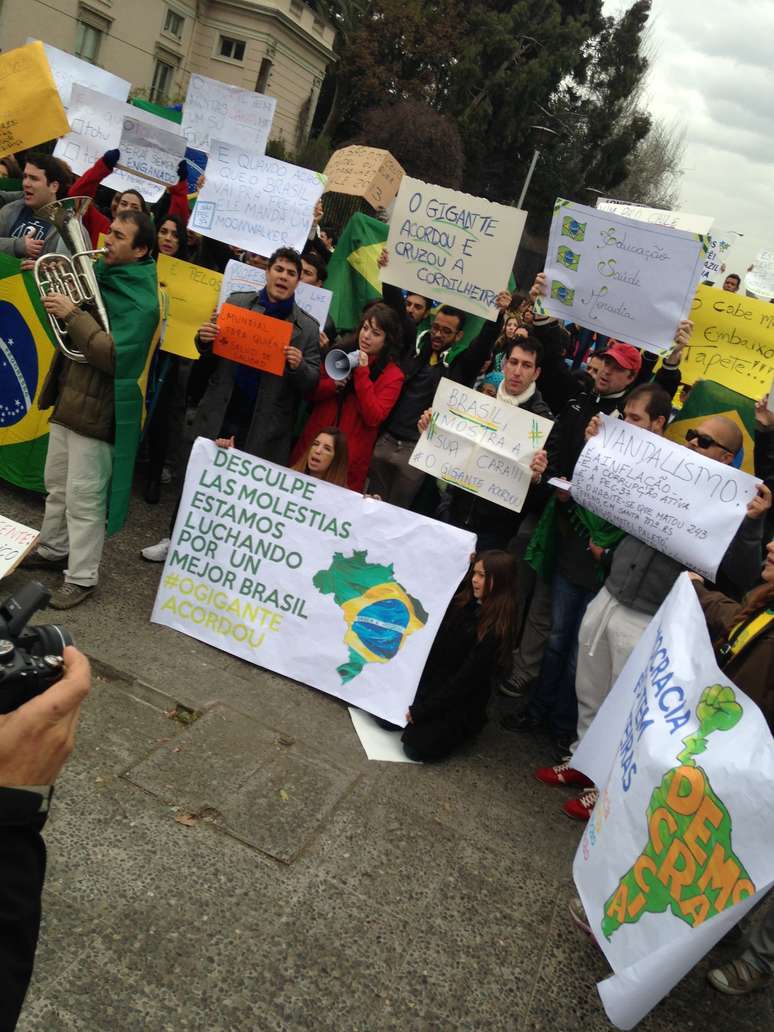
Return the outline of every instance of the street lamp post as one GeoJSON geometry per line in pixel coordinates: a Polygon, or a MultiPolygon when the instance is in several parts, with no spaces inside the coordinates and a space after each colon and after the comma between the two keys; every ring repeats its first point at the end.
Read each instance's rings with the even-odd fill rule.
{"type": "Polygon", "coordinates": [[[550,140],[558,135],[554,130],[544,126],[531,126],[530,128],[535,135],[536,140],[536,144],[529,169],[525,178],[517,204],[517,208],[521,209],[530,184],[539,158],[541,153],[541,148],[547,144],[550,140]]]}

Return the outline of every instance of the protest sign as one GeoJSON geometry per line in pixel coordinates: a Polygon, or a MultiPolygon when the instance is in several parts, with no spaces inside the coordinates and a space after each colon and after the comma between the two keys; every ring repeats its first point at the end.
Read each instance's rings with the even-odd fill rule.
{"type": "MultiPolygon", "coordinates": [[[[175,156],[159,166],[152,164],[155,154],[147,148],[122,143],[125,122],[128,118],[132,123],[142,123],[146,128],[144,132],[169,133],[182,139],[175,124],[143,109],[124,103],[74,83],[68,115],[71,131],[57,142],[53,153],[67,162],[78,175],[83,174],[108,150],[121,148],[121,162],[143,170],[166,171],[165,182],[177,182],[176,166],[181,158],[175,156]]],[[[150,203],[160,199],[165,187],[147,179],[122,171],[115,171],[103,180],[103,185],[114,190],[135,189],[150,203]]]]}
{"type": "Polygon", "coordinates": [[[746,513],[746,505],[755,495],[760,481],[748,474],[636,426],[601,414],[599,432],[587,442],[574,468],[572,480],[572,495],[576,502],[692,570],[714,581],[720,563],[746,513]]]}
{"type": "MultiPolygon", "coordinates": [[[[68,111],[71,101],[72,85],[77,84],[88,87],[97,92],[126,103],[132,83],[106,70],[46,43],[42,43],[50,69],[64,108],[68,111]]],[[[27,43],[36,42],[33,38],[28,38],[27,43]]]]}
{"type": "Polygon", "coordinates": [[[757,297],[768,299],[774,298],[774,252],[762,250],[756,256],[751,270],[746,273],[744,284],[745,291],[757,297]]]}
{"type": "Polygon", "coordinates": [[[284,374],[285,362],[284,348],[290,343],[293,326],[291,322],[274,318],[236,305],[225,303],[220,309],[217,317],[218,333],[213,346],[213,353],[238,363],[279,376],[284,374]]]}
{"type": "Polygon", "coordinates": [[[526,219],[526,212],[405,176],[402,180],[390,223],[387,245],[390,257],[388,266],[382,270],[382,281],[431,298],[493,321],[498,313],[495,303],[496,294],[506,288],[526,219]]]}
{"type": "Polygon", "coordinates": [[[574,755],[572,765],[590,777],[600,790],[600,798],[585,829],[573,866],[575,882],[594,935],[615,974],[597,986],[608,1016],[618,1028],[630,1030],[766,893],[774,880],[774,742],[761,711],[717,666],[702,610],[690,580],[683,574],[647,628],[574,755]]]}
{"type": "Polygon", "coordinates": [[[433,400],[430,424],[419,440],[409,460],[409,464],[464,490],[519,513],[533,477],[528,464],[536,452],[542,448],[553,425],[551,420],[442,378],[433,400]]]}
{"type": "Polygon", "coordinates": [[[179,131],[179,127],[169,122],[164,125],[148,122],[134,116],[125,115],[119,147],[121,152],[120,163],[122,170],[129,169],[171,185],[179,181],[178,166],[186,150],[186,141],[179,131]],[[174,131],[168,127],[174,125],[174,131]]]}
{"type": "Polygon", "coordinates": [[[194,344],[194,339],[200,327],[211,318],[218,306],[218,292],[223,278],[221,274],[160,253],[157,263],[159,285],[166,291],[169,304],[166,325],[161,350],[190,359],[197,359],[199,355],[194,344]]]}
{"type": "Polygon", "coordinates": [[[213,442],[200,438],[194,443],[172,541],[151,618],[263,667],[317,688],[403,726],[431,645],[450,600],[466,572],[476,539],[469,533],[259,459],[235,449],[218,449],[213,442]]]}
{"type": "Polygon", "coordinates": [[[183,107],[182,128],[184,136],[192,148],[209,153],[214,145],[214,139],[235,145],[254,155],[264,154],[276,106],[276,99],[261,93],[247,90],[199,75],[192,75],[189,81],[186,99],[183,107]]]}
{"type": "Polygon", "coordinates": [[[0,54],[0,157],[30,148],[68,132],[67,118],[53,79],[42,44],[35,42],[0,54]]]}
{"type": "Polygon", "coordinates": [[[705,252],[700,234],[650,224],[558,199],[555,206],[549,241],[546,269],[548,295],[541,299],[541,307],[550,315],[656,352],[670,348],[679,322],[687,317],[700,274],[705,252]]]}
{"type": "Polygon", "coordinates": [[[730,259],[730,252],[731,248],[740,234],[734,231],[724,231],[714,230],[706,234],[708,248],[701,274],[701,281],[708,280],[713,283],[722,281],[727,273],[723,267],[730,259]]]}
{"type": "MultiPolygon", "coordinates": [[[[231,293],[238,291],[260,291],[266,284],[266,273],[262,269],[231,259],[227,263],[218,300],[219,305],[223,303],[231,293]]],[[[299,281],[295,293],[296,304],[318,322],[320,329],[324,328],[332,298],[331,291],[299,281]]]]}
{"type": "Polygon", "coordinates": [[[597,210],[609,212],[650,224],[683,230],[704,235],[708,234],[714,218],[653,208],[643,205],[629,203],[612,199],[603,198],[599,200],[596,206],[597,210]]]}
{"type": "Polygon", "coordinates": [[[33,529],[0,515],[0,578],[7,576],[32,549],[39,536],[39,532],[33,529]]]}
{"type": "Polygon", "coordinates": [[[690,384],[699,379],[714,380],[747,397],[757,400],[765,394],[774,375],[774,306],[766,302],[702,285],[697,289],[690,315],[694,327],[681,362],[681,378],[690,384]]]}
{"type": "Polygon", "coordinates": [[[208,163],[206,184],[199,194],[189,224],[191,229],[204,235],[267,257],[280,246],[288,246],[302,252],[312,221],[314,207],[322,192],[324,181],[318,173],[265,156],[258,155],[238,146],[215,142],[212,146],[208,163]]]}
{"type": "Polygon", "coordinates": [[[335,150],[323,172],[327,178],[326,192],[334,192],[364,198],[374,209],[385,208],[395,199],[405,171],[388,151],[383,149],[354,145],[335,150]]]}

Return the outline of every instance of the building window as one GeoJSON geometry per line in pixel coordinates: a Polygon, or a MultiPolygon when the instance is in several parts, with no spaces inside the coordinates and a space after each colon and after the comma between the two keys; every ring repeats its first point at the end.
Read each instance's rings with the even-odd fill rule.
{"type": "Polygon", "coordinates": [[[149,100],[154,103],[163,103],[167,101],[172,87],[172,82],[175,70],[172,65],[157,59],[155,66],[152,84],[150,91],[149,100]]]}
{"type": "Polygon", "coordinates": [[[290,0],[290,10],[292,14],[299,16],[303,15],[303,11],[304,5],[302,0],[290,0]]]}
{"type": "Polygon", "coordinates": [[[261,63],[255,89],[255,92],[261,93],[265,93],[272,68],[272,62],[269,58],[264,58],[261,63]]]}
{"type": "Polygon", "coordinates": [[[171,9],[167,8],[164,26],[164,31],[178,39],[182,38],[184,22],[184,17],[171,9]]]}
{"type": "Polygon", "coordinates": [[[239,62],[243,61],[244,57],[246,44],[245,41],[237,40],[232,38],[221,36],[219,40],[219,45],[218,52],[220,57],[239,62]]]}
{"type": "Polygon", "coordinates": [[[313,23],[313,27],[316,32],[323,35],[325,24],[323,20],[316,16],[315,15],[313,23]]]}
{"type": "Polygon", "coordinates": [[[91,25],[79,20],[76,24],[76,39],[74,51],[75,56],[93,64],[97,62],[98,55],[103,33],[91,25]]]}

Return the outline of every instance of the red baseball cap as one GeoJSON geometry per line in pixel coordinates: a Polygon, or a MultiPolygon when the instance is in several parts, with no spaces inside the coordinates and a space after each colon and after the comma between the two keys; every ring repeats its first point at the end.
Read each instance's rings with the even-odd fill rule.
{"type": "Polygon", "coordinates": [[[630,344],[612,339],[610,339],[606,347],[601,351],[596,353],[600,357],[608,357],[617,363],[620,367],[638,372],[640,371],[642,363],[642,356],[639,350],[634,346],[630,344]]]}

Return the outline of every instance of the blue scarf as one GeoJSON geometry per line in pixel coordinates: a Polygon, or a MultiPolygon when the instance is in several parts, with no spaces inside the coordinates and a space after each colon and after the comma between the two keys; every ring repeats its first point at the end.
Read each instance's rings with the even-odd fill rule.
{"type": "MultiPolygon", "coordinates": [[[[256,399],[261,375],[261,371],[253,367],[242,364],[237,364],[234,379],[234,383],[242,395],[245,403],[253,404],[256,399]]],[[[292,313],[294,301],[294,295],[287,299],[278,301],[271,301],[265,287],[258,294],[258,301],[263,309],[266,316],[284,320],[292,313]]]]}

